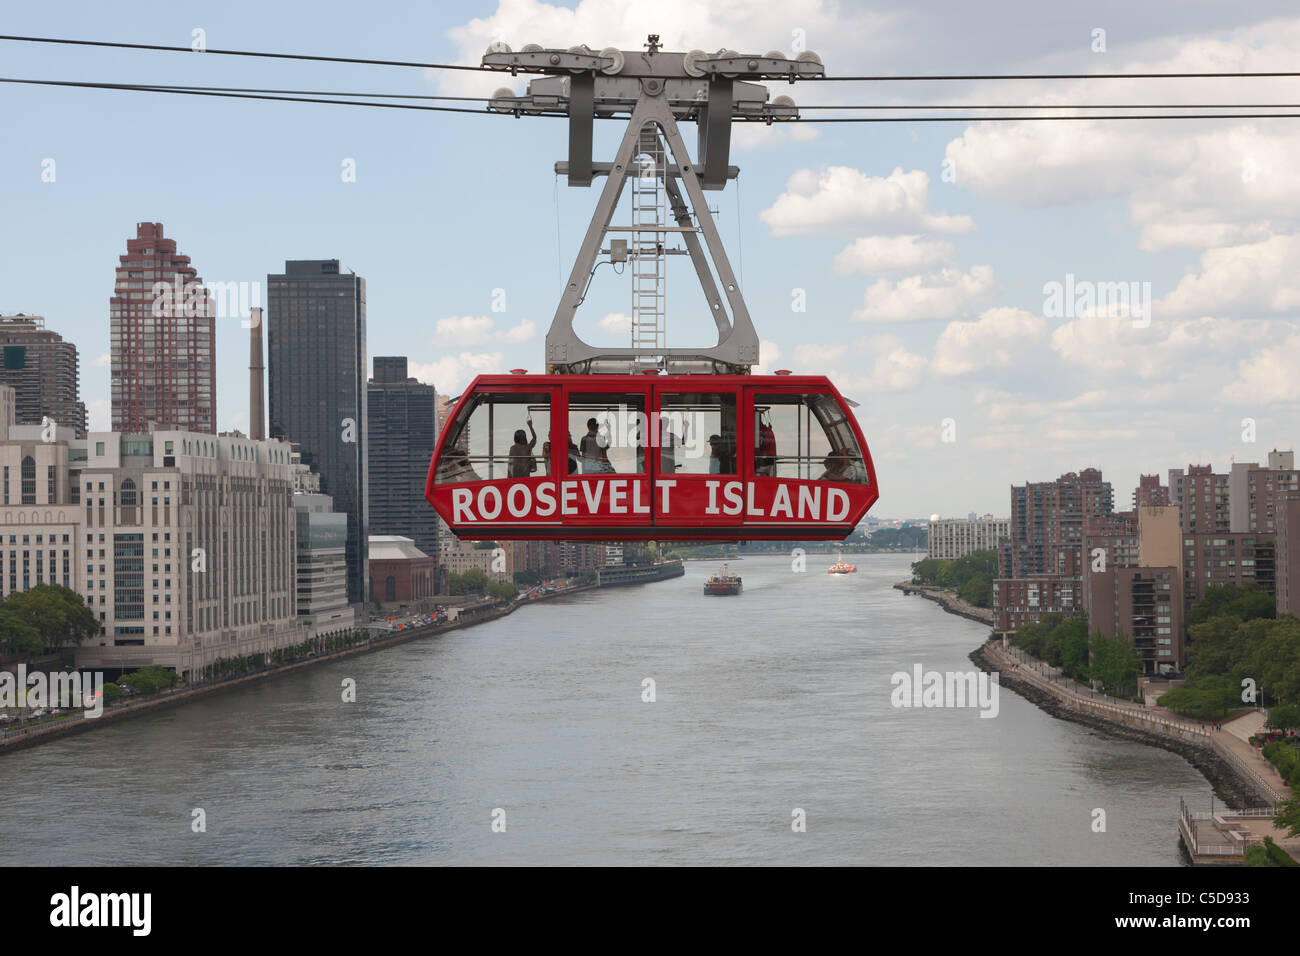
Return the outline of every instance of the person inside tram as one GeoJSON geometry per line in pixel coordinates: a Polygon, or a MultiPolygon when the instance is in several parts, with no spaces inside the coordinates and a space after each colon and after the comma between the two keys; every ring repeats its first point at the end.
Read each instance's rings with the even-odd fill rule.
{"type": "Polygon", "coordinates": [[[867,479],[865,470],[853,454],[846,448],[833,449],[823,462],[826,469],[818,480],[858,483],[865,483],[867,479]]]}
{"type": "Polygon", "coordinates": [[[709,436],[708,442],[710,449],[710,466],[709,470],[711,474],[733,474],[735,470],[730,449],[729,443],[717,434],[709,436]]]}
{"type": "Polygon", "coordinates": [[[580,472],[580,455],[578,445],[573,441],[571,432],[568,437],[568,444],[569,474],[576,474],[580,472]]]}
{"type": "Polygon", "coordinates": [[[453,448],[445,463],[442,467],[442,480],[449,483],[454,482],[477,481],[482,480],[470,463],[467,450],[464,444],[457,444],[453,448]]]}
{"type": "MultiPolygon", "coordinates": [[[[537,470],[537,463],[533,455],[533,450],[537,442],[537,436],[530,417],[526,422],[531,441],[522,429],[516,430],[514,434],[514,442],[509,451],[509,461],[508,474],[510,478],[526,478],[537,470]]],[[[549,441],[544,450],[549,449],[549,441]]]]}
{"type": "Polygon", "coordinates": [[[606,447],[602,443],[598,431],[598,421],[594,417],[587,420],[587,432],[582,438],[579,444],[579,448],[582,461],[582,470],[583,474],[613,472],[614,470],[608,459],[606,447]]]}
{"type": "Polygon", "coordinates": [[[547,441],[543,443],[541,456],[542,460],[542,466],[543,474],[550,475],[551,449],[551,434],[548,429],[548,437],[547,441]]]}

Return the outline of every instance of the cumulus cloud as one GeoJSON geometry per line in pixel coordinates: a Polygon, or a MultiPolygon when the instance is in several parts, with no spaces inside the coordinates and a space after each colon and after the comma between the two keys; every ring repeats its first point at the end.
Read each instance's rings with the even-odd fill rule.
{"type": "Polygon", "coordinates": [[[987,309],[974,321],[954,321],[945,328],[936,342],[933,359],[934,372],[942,376],[956,376],[987,368],[1008,366],[1023,356],[1026,348],[1046,339],[1046,323],[1042,317],[1010,306],[987,309]]]}
{"type": "Polygon", "coordinates": [[[899,336],[887,334],[862,338],[851,346],[844,344],[803,344],[795,347],[794,368],[798,373],[825,375],[844,393],[860,394],[904,391],[918,386],[924,378],[929,363],[925,356],[909,351],[899,336]]]}
{"type": "Polygon", "coordinates": [[[103,353],[93,359],[91,364],[95,367],[100,368],[107,368],[111,367],[111,353],[103,353]]]}
{"type": "Polygon", "coordinates": [[[525,318],[513,327],[498,329],[493,318],[486,316],[452,316],[438,320],[435,331],[435,345],[442,347],[471,347],[497,342],[511,344],[520,344],[530,341],[536,333],[535,323],[525,318]]]}
{"type": "Polygon", "coordinates": [[[778,344],[770,340],[761,340],[759,344],[759,353],[760,361],[751,368],[752,374],[769,374],[774,371],[782,353],[778,344]]]}
{"type": "Polygon", "coordinates": [[[464,351],[455,355],[447,355],[433,361],[423,363],[413,362],[409,364],[408,374],[422,382],[433,385],[441,395],[458,395],[477,375],[505,372],[504,358],[501,352],[485,353],[473,353],[464,351]]]}
{"type": "Polygon", "coordinates": [[[1051,333],[1050,346],[1063,361],[1095,373],[1114,373],[1146,379],[1167,377],[1195,366],[1222,368],[1224,361],[1245,354],[1254,346],[1277,338],[1278,326],[1271,322],[1207,317],[1184,320],[1160,320],[1158,315],[1147,327],[1135,326],[1132,318],[1098,315],[1082,317],[1058,326],[1051,333]]]}
{"type": "Polygon", "coordinates": [[[947,268],[932,274],[911,276],[895,281],[881,279],[869,286],[864,297],[864,307],[854,313],[854,319],[873,322],[901,322],[928,319],[948,319],[964,313],[972,306],[988,298],[995,290],[992,266],[972,266],[969,273],[947,268]]]}
{"type": "MultiPolygon", "coordinates": [[[[517,51],[527,42],[561,50],[584,41],[595,49],[612,46],[625,50],[642,50],[648,34],[659,34],[663,50],[681,52],[696,48],[714,52],[728,46],[745,53],[762,53],[779,46],[792,47],[795,30],[830,63],[844,64],[861,57],[865,62],[898,42],[901,15],[891,12],[878,12],[823,0],[758,0],[742,5],[702,5],[692,0],[660,0],[652,5],[639,0],[583,0],[571,6],[528,0],[501,0],[492,12],[447,31],[457,50],[454,62],[476,66],[489,43],[500,39],[517,51]]],[[[444,91],[484,96],[510,79],[509,75],[485,76],[457,71],[429,71],[429,77],[444,91]]]]}
{"type": "Polygon", "coordinates": [[[1300,403],[1300,377],[1296,372],[1296,362],[1300,352],[1300,333],[1293,331],[1282,343],[1262,350],[1239,363],[1237,369],[1237,378],[1222,389],[1222,398],[1247,405],[1261,405],[1291,403],[1300,403]]]}
{"type": "Polygon", "coordinates": [[[975,229],[973,220],[967,216],[940,214],[929,212],[929,176],[921,170],[904,171],[898,167],[887,177],[870,176],[852,167],[832,166],[819,171],[801,170],[790,177],[786,189],[769,208],[759,215],[776,236],[801,235],[859,230],[881,233],[964,233],[975,229]]]}
{"type": "Polygon", "coordinates": [[[1181,315],[1219,313],[1251,314],[1291,312],[1300,304],[1300,235],[1279,235],[1257,243],[1209,249],[1202,254],[1199,273],[1186,276],[1156,305],[1162,314],[1181,315]]]}
{"type": "Polygon", "coordinates": [[[884,272],[916,272],[951,260],[955,254],[955,247],[949,242],[926,239],[920,235],[878,236],[860,237],[836,256],[834,266],[836,273],[873,275],[884,272]]]}
{"type": "MultiPolygon", "coordinates": [[[[955,184],[991,199],[1023,207],[1042,208],[1109,199],[1127,199],[1131,221],[1140,228],[1139,246],[1150,252],[1182,246],[1209,248],[1255,242],[1300,228],[1300,178],[1292,174],[1292,159],[1300,148],[1300,129],[1288,124],[1244,119],[1173,123],[1051,122],[1015,124],[972,124],[946,146],[945,155],[955,173],[955,184]]],[[[1295,45],[1300,42],[1300,18],[1259,23],[1211,37],[1167,37],[1149,44],[1137,57],[1108,62],[1107,69],[1125,72],[1271,71],[1292,69],[1295,45]]],[[[1168,103],[1211,102],[1223,92],[1213,81],[1186,81],[1161,92],[1168,103]]],[[[1085,102],[1094,89],[1085,80],[1053,88],[1052,95],[1028,97],[1027,102],[1038,104],[1085,102]]],[[[1150,89],[1145,81],[1116,79],[1106,85],[1108,102],[1143,102],[1150,89]]],[[[1250,88],[1254,101],[1285,100],[1290,91],[1283,80],[1258,80],[1250,88]]]]}
{"type": "Polygon", "coordinates": [[[623,313],[610,313],[599,319],[598,327],[604,331],[622,334],[630,333],[632,326],[632,317],[623,313]]]}

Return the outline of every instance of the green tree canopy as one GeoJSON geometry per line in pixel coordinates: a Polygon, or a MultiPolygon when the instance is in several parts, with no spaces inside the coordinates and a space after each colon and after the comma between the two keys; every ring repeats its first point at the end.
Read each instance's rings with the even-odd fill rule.
{"type": "MultiPolygon", "coordinates": [[[[79,594],[61,585],[42,584],[28,590],[12,592],[0,605],[0,611],[12,616],[10,620],[20,621],[39,635],[42,647],[24,652],[31,653],[76,645],[98,632],[100,625],[79,594]]],[[[24,630],[15,630],[13,638],[25,647],[31,647],[30,634],[24,630]]]]}
{"type": "Polygon", "coordinates": [[[1205,597],[1190,608],[1187,617],[1188,626],[1198,624],[1218,616],[1231,616],[1243,622],[1259,618],[1272,618],[1276,616],[1275,600],[1259,583],[1252,582],[1242,585],[1231,584],[1215,585],[1207,587],[1205,597]]]}

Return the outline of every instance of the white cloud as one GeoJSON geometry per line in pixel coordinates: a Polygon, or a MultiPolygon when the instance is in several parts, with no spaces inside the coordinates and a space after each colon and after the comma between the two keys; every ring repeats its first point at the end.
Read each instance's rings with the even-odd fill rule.
{"type": "Polygon", "coordinates": [[[785,192],[759,215],[776,236],[803,235],[853,230],[886,233],[964,233],[976,228],[971,217],[930,213],[928,209],[929,176],[920,169],[905,173],[899,166],[887,177],[873,177],[851,167],[833,166],[818,171],[800,170],[790,177],[785,192]]]}
{"type": "Polygon", "coordinates": [[[997,307],[983,311],[976,321],[952,321],[943,331],[936,342],[933,359],[933,370],[940,376],[956,376],[991,367],[1005,367],[1022,358],[1028,348],[1046,339],[1046,323],[1042,317],[1023,310],[1009,307],[997,307]]]}
{"type": "Polygon", "coordinates": [[[915,272],[942,263],[951,261],[955,254],[955,248],[950,242],[930,240],[918,235],[878,236],[860,237],[836,256],[834,263],[835,271],[840,274],[860,274],[873,275],[883,272],[915,272]]]}
{"type": "Polygon", "coordinates": [[[501,352],[485,353],[473,353],[465,351],[455,355],[448,355],[427,363],[411,362],[407,373],[422,382],[433,385],[441,395],[458,395],[476,375],[505,372],[504,358],[501,352]]]}
{"type": "Polygon", "coordinates": [[[974,266],[966,273],[952,269],[944,269],[935,274],[913,276],[893,281],[881,279],[869,286],[864,297],[864,307],[854,313],[854,318],[863,321],[879,322],[953,318],[991,295],[994,290],[994,277],[991,265],[974,266]]]}
{"type": "Polygon", "coordinates": [[[1300,377],[1296,371],[1297,359],[1300,354],[1300,333],[1293,332],[1281,344],[1262,350],[1239,363],[1237,378],[1223,388],[1222,395],[1225,399],[1243,404],[1275,404],[1300,402],[1300,377]]]}
{"type": "MultiPolygon", "coordinates": [[[[828,63],[844,64],[855,58],[869,59],[895,44],[900,14],[857,9],[825,0],[753,0],[749,3],[701,5],[695,0],[659,0],[651,5],[641,0],[582,0],[572,7],[530,0],[500,0],[489,14],[471,19],[446,33],[457,48],[456,63],[478,65],[485,49],[493,40],[502,40],[518,51],[527,42],[561,50],[583,41],[597,50],[610,45],[626,51],[643,50],[648,33],[659,34],[663,51],[682,52],[696,48],[712,52],[727,47],[746,53],[763,53],[776,47],[791,47],[792,31],[797,27],[828,63]]],[[[485,96],[501,85],[517,85],[508,73],[487,76],[457,71],[430,71],[430,76],[444,92],[485,96]]]]}
{"type": "Polygon", "coordinates": [[[92,366],[99,368],[111,368],[111,353],[103,353],[92,360],[92,366]]]}
{"type": "MultiPolygon", "coordinates": [[[[1140,228],[1139,247],[1151,252],[1182,246],[1209,248],[1261,241],[1269,235],[1300,229],[1300,178],[1293,175],[1293,158],[1300,150],[1300,128],[1286,122],[1244,119],[1148,123],[1089,121],[972,124],[945,148],[958,185],[991,199],[1023,207],[1042,208],[1107,199],[1127,199],[1132,222],[1140,228]]],[[[1148,44],[1138,56],[1107,62],[1107,71],[1161,73],[1215,71],[1239,72],[1293,69],[1294,51],[1300,40],[1300,18],[1259,23],[1211,37],[1168,36],[1148,44]]],[[[1204,103],[1223,98],[1223,81],[1190,80],[1160,88],[1163,101],[1171,103],[1204,103]]],[[[1283,79],[1259,79],[1237,88],[1248,101],[1289,102],[1292,88],[1283,79]]],[[[1025,102],[1036,104],[1087,102],[1097,84],[1078,81],[1053,87],[1050,95],[1029,96],[1025,102]]],[[[1117,79],[1105,84],[1107,102],[1141,102],[1149,100],[1150,81],[1117,79]]],[[[1064,115],[1079,115],[1078,110],[1063,109],[1064,115]]]]}
{"type": "Polygon", "coordinates": [[[1156,304],[1160,314],[1183,315],[1202,315],[1216,313],[1248,314],[1290,312],[1300,305],[1300,235],[1278,235],[1257,243],[1209,249],[1202,254],[1200,274],[1185,276],[1173,290],[1156,304]]]}
{"type": "Polygon", "coordinates": [[[438,347],[469,347],[499,342],[510,344],[519,344],[529,341],[535,336],[536,328],[532,320],[524,319],[513,327],[498,330],[493,319],[488,316],[453,316],[437,320],[434,343],[438,347]]]}
{"type": "Polygon", "coordinates": [[[1244,355],[1252,346],[1276,339],[1281,328],[1277,323],[1263,320],[1239,320],[1208,317],[1179,320],[1161,320],[1158,305],[1155,318],[1148,327],[1135,326],[1132,319],[1118,316],[1090,316],[1069,321],[1053,330],[1050,338],[1051,348],[1067,363],[1081,367],[1092,373],[1113,373],[1145,379],[1166,378],[1197,366],[1219,369],[1236,355],[1244,355]]]}
{"type": "Polygon", "coordinates": [[[760,361],[751,368],[751,374],[771,374],[780,358],[781,350],[776,342],[769,340],[761,340],[759,344],[759,351],[760,361]]]}
{"type": "Polygon", "coordinates": [[[535,325],[531,320],[523,319],[516,325],[497,334],[497,340],[505,343],[514,344],[526,343],[534,338],[536,331],[535,325]]]}
{"type": "Polygon", "coordinates": [[[805,344],[796,347],[794,368],[800,374],[826,375],[842,393],[851,394],[894,392],[916,387],[923,379],[928,363],[924,356],[909,352],[898,335],[886,334],[861,339],[851,348],[846,345],[805,344]],[[839,362],[844,358],[852,362],[847,368],[839,362]]]}
{"type": "Polygon", "coordinates": [[[600,319],[598,323],[599,328],[612,333],[625,334],[630,333],[632,325],[632,317],[623,313],[609,313],[600,319]]]}

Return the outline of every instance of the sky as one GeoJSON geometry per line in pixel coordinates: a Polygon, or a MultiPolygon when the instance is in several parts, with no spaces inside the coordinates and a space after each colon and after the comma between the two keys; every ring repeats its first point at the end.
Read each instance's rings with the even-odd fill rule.
{"type": "MultiPolygon", "coordinates": [[[[856,408],[878,471],[880,517],[1009,513],[1008,486],[1100,467],[1125,508],[1139,476],[1194,464],[1265,460],[1269,448],[1294,448],[1300,427],[1300,175],[1300,119],[1224,120],[815,124],[738,127],[731,157],[740,179],[708,197],[762,343],[762,368],[829,375],[856,408]],[[1091,291],[1132,289],[1134,309],[1089,305],[1091,291]]],[[[367,280],[368,355],[409,355],[413,375],[454,396],[478,373],[543,368],[543,340],[600,188],[569,188],[552,169],[567,153],[564,121],[0,84],[0,313],[37,313],[81,350],[81,389],[94,429],[109,427],[109,299],[118,258],[139,221],[160,221],[206,282],[264,284],[289,259],[336,258],[367,280]]],[[[829,76],[1297,70],[1300,14],[1287,2],[880,3],[593,0],[563,4],[521,0],[475,3],[143,3],[49,3],[6,7],[4,34],[326,55],[476,65],[489,42],[638,50],[656,32],[666,50],[817,51],[829,76]]],[[[0,42],[0,76],[54,80],[480,96],[526,83],[504,75],[0,42]]],[[[773,83],[773,91],[808,105],[1300,103],[1300,79],[1124,80],[773,83]]],[[[217,426],[247,430],[247,331],[234,316],[217,321],[217,426]]],[[[593,344],[626,345],[630,282],[601,269],[574,326],[593,344]]],[[[687,262],[674,259],[668,273],[668,345],[713,344],[713,325],[687,262]]],[[[596,159],[610,159],[623,124],[597,123],[596,159]]]]}

